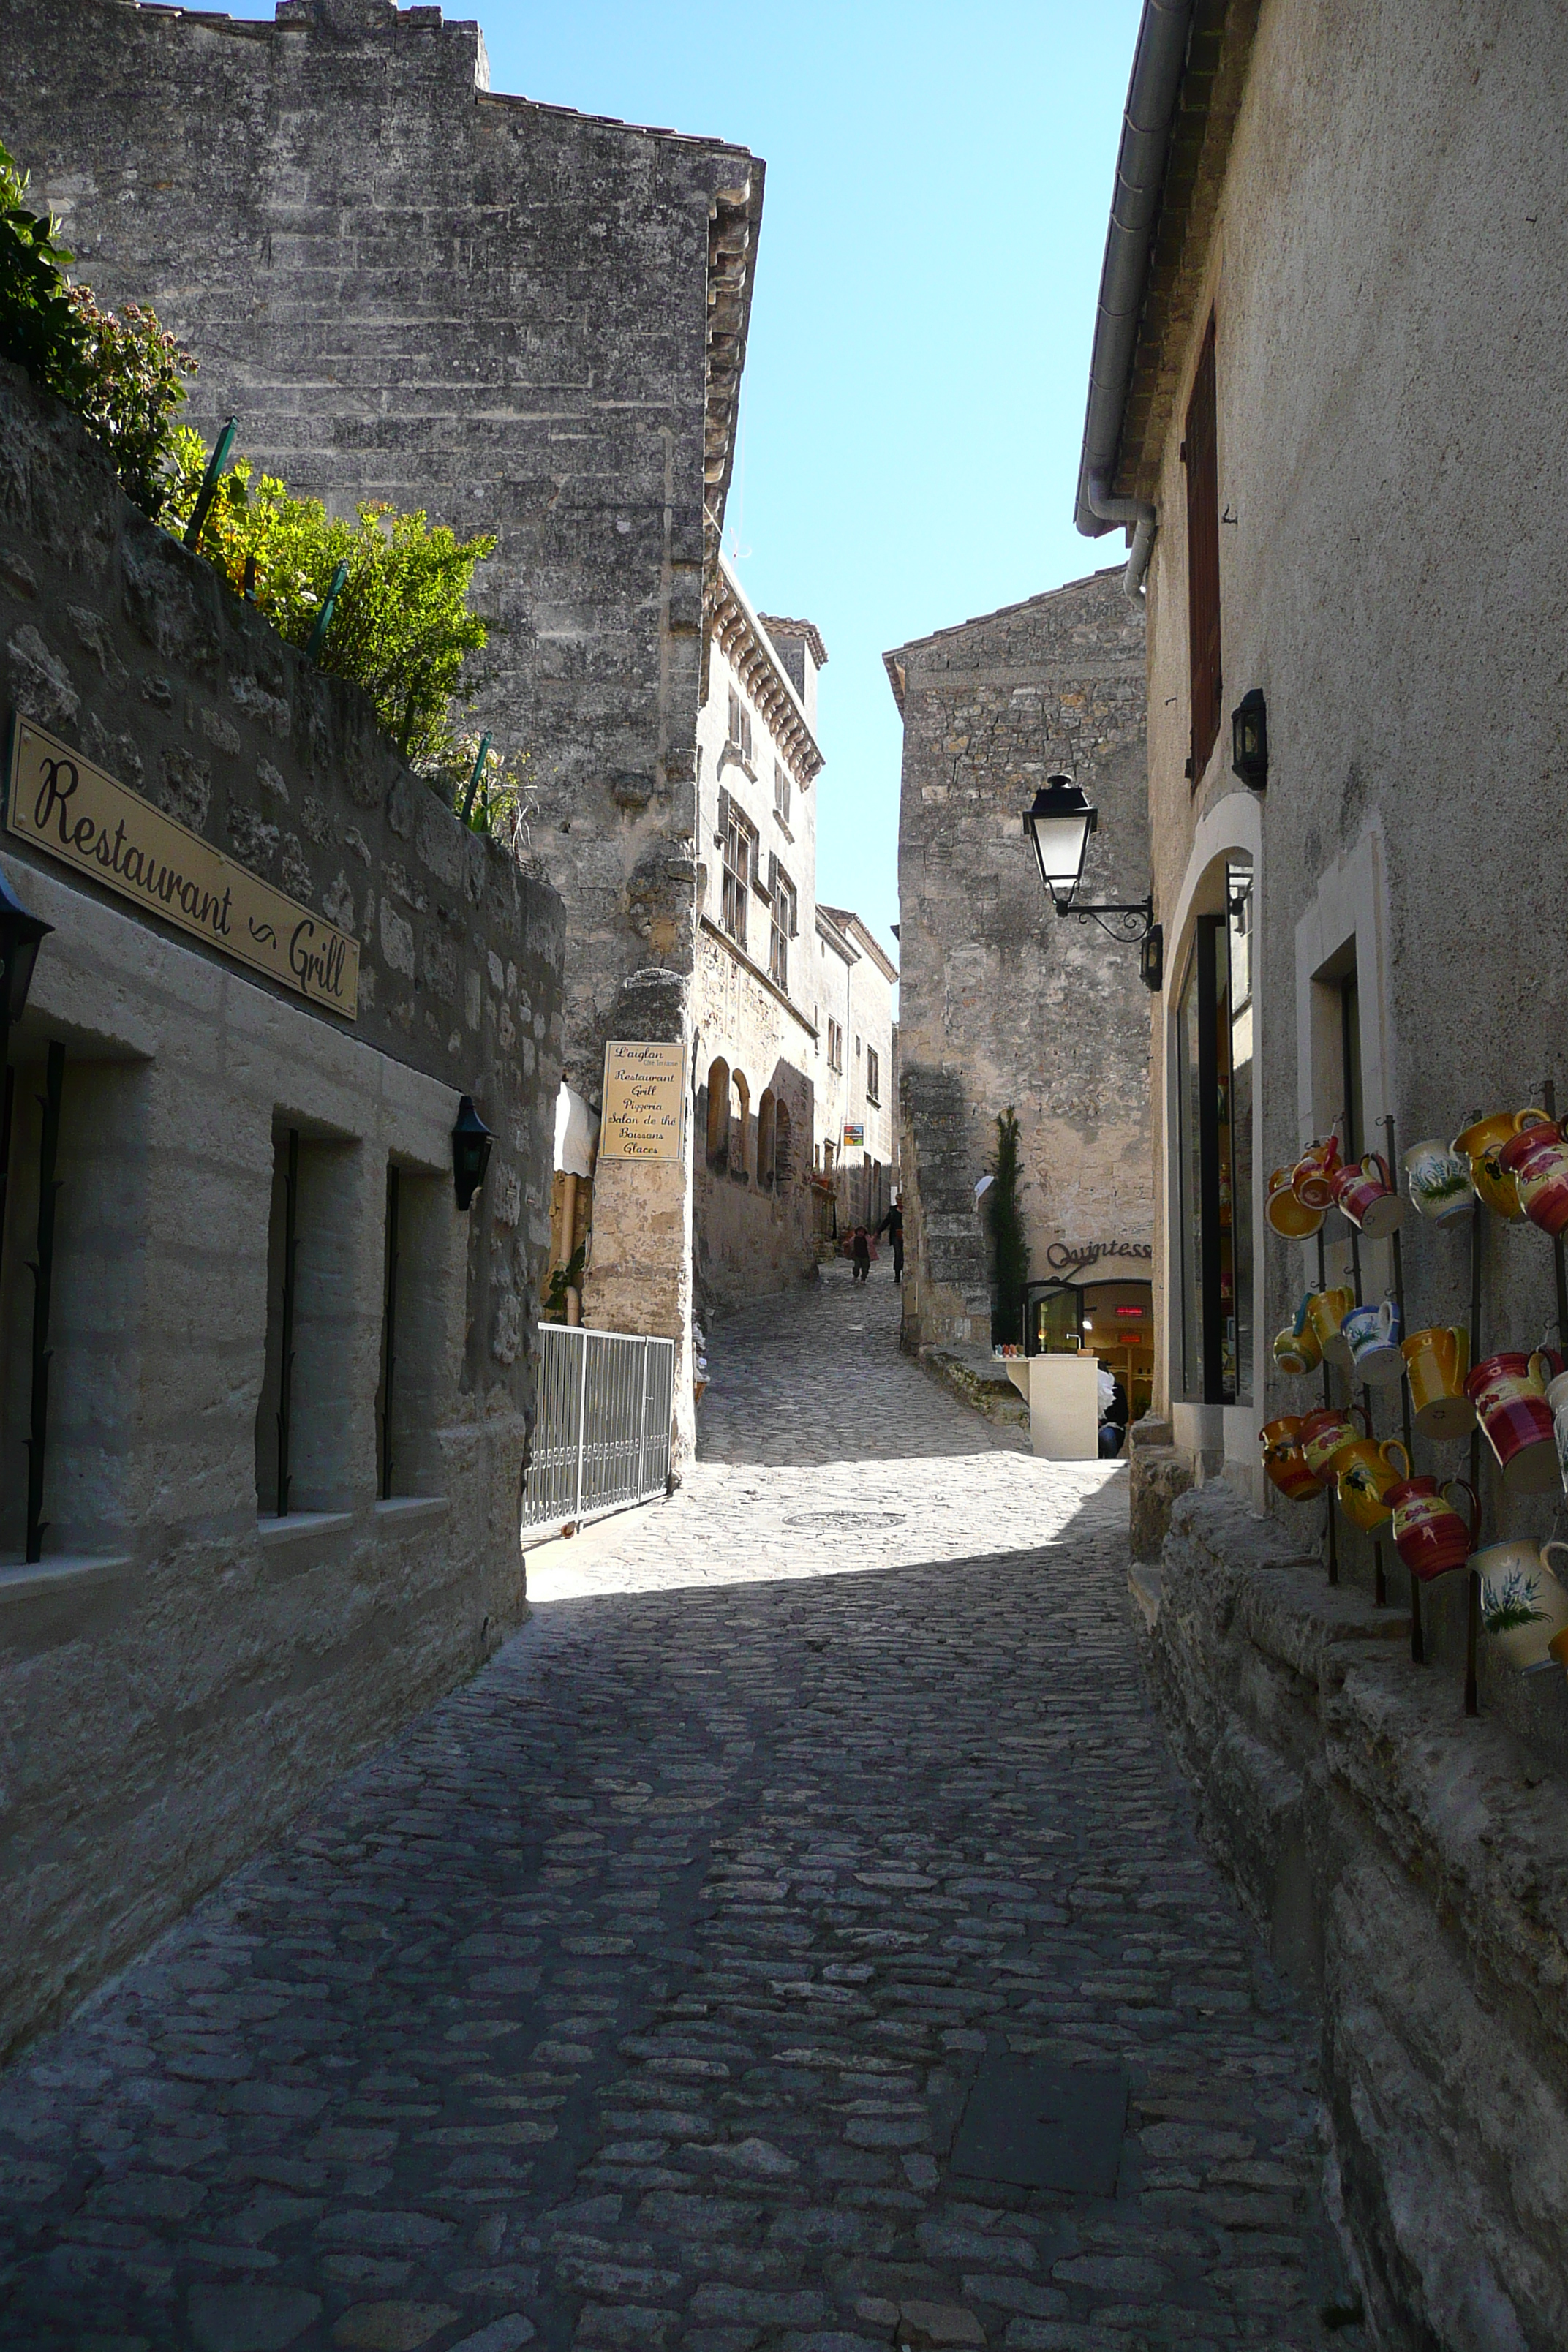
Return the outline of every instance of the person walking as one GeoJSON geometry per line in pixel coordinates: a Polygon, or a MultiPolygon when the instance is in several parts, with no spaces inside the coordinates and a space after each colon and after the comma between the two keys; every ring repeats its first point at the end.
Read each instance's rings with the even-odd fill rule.
{"type": "Polygon", "coordinates": [[[870,1256],[870,1238],[865,1227],[858,1224],[852,1237],[853,1281],[862,1285],[868,1281],[870,1256]]]}
{"type": "Polygon", "coordinates": [[[900,1202],[895,1198],[876,1231],[878,1236],[885,1233],[889,1237],[892,1252],[893,1279],[896,1286],[900,1285],[904,1261],[904,1223],[900,1202]]]}

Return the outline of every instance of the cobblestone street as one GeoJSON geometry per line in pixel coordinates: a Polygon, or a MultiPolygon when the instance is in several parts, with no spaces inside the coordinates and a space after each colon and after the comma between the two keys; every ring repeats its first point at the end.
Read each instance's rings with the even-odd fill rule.
{"type": "Polygon", "coordinates": [[[1310,2024],[1279,1993],[1255,1938],[1202,1853],[1138,1671],[1126,1589],[1124,1471],[1040,1465],[897,1352],[897,1295],[882,1265],[863,1292],[836,1265],[820,1286],[718,1329],[698,1466],[677,1496],[533,1556],[531,1622],[478,1677],[372,1760],[0,2084],[0,2343],[69,2352],[258,2352],[331,2346],[461,2352],[862,2352],[894,2344],[1050,2352],[1330,2345],[1319,2309],[1346,2300],[1317,2205],[1310,2024]],[[1113,2196],[1011,2187],[954,2168],[953,2135],[981,2061],[1010,2053],[1124,2067],[1131,2098],[1113,2196]]]}

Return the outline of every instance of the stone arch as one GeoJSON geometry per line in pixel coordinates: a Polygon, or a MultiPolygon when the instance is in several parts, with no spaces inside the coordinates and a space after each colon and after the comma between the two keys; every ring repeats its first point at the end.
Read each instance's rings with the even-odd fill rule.
{"type": "Polygon", "coordinates": [[[731,1080],[729,1066],[723,1057],[716,1057],[710,1066],[707,1082],[707,1155],[710,1165],[722,1169],[728,1161],[731,1080]]]}

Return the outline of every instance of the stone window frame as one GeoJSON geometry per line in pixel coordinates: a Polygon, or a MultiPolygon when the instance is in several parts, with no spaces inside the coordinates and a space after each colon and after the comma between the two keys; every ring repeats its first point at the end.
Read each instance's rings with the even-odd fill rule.
{"type": "Polygon", "coordinates": [[[844,1067],[843,1049],[844,1045],[844,1027],[830,1014],[827,1023],[827,1058],[829,1069],[842,1075],[844,1067]]]}
{"type": "Polygon", "coordinates": [[[756,864],[758,843],[757,831],[732,799],[728,797],[723,829],[722,929],[742,950],[747,947],[747,898],[756,864]]]}
{"type": "Polygon", "coordinates": [[[879,1078],[879,1057],[875,1048],[868,1046],[865,1092],[868,1102],[880,1107],[879,1078]]]}
{"type": "Polygon", "coordinates": [[[775,856],[770,857],[769,890],[770,919],[769,976],[775,985],[787,994],[789,986],[789,944],[798,934],[798,891],[775,856]]]}
{"type": "Polygon", "coordinates": [[[752,762],[752,712],[744,698],[736,687],[731,684],[728,696],[728,727],[727,751],[742,768],[748,776],[754,781],[752,762]]]}
{"type": "Polygon", "coordinates": [[[788,839],[794,838],[791,829],[792,782],[788,768],[783,761],[775,757],[773,763],[773,814],[777,822],[788,839]]]}

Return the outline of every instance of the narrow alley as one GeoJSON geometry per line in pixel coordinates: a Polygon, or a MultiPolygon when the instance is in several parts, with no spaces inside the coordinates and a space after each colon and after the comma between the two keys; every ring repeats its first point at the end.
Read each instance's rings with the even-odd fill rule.
{"type": "Polygon", "coordinates": [[[550,1547],[534,1573],[534,1617],[484,1672],[366,1766],[6,2077],[0,2095],[5,2245],[0,2338],[41,2352],[269,2352],[269,2347],[645,2347],[655,2352],[859,2352],[869,2346],[1294,2347],[1324,2341],[1319,2311],[1344,2299],[1318,2214],[1310,2036],[1200,1850],[1138,1673],[1126,1592],[1123,1473],[1038,1465],[897,1353],[897,1297],[881,1265],[864,1292],[842,1270],[719,1331],[701,1464],[677,1497],[550,1547]],[[982,2070],[1010,2054],[1089,2065],[1111,2093],[1110,2171],[1079,2194],[985,2179],[968,2095],[982,2070]],[[1117,2168],[1118,2068],[1131,2100],[1117,2168]]]}

